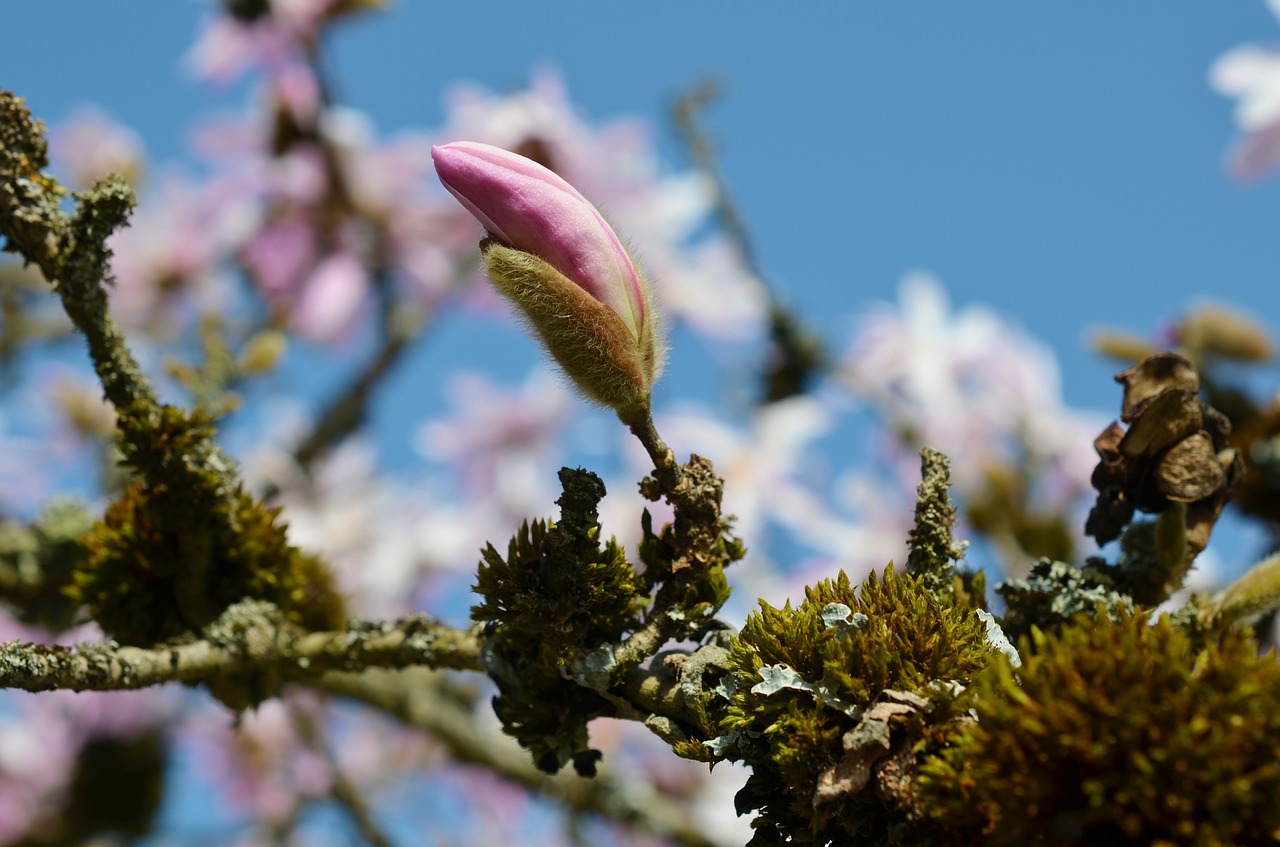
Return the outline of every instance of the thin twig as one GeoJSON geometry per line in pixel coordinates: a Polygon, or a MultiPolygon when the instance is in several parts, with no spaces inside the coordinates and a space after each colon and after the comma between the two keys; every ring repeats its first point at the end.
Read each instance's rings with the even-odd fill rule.
{"type": "Polygon", "coordinates": [[[363,673],[330,673],[320,678],[317,684],[329,692],[373,706],[426,731],[447,746],[457,761],[482,767],[563,804],[569,811],[588,812],[634,827],[686,847],[710,847],[714,844],[693,820],[688,810],[660,793],[643,780],[625,780],[603,768],[596,777],[588,779],[566,772],[550,777],[536,768],[527,752],[519,748],[511,738],[479,728],[469,707],[441,691],[438,675],[419,669],[392,671],[376,669],[363,673]]]}
{"type": "Polygon", "coordinates": [[[624,671],[639,665],[657,652],[669,640],[690,635],[689,621],[685,615],[667,615],[667,611],[676,609],[689,586],[703,577],[704,570],[713,559],[712,551],[726,529],[721,512],[724,480],[717,476],[711,461],[694,454],[686,464],[677,464],[674,453],[661,437],[653,421],[650,408],[646,407],[640,417],[627,421],[629,428],[645,448],[655,466],[653,476],[656,489],[649,480],[642,483],[641,490],[650,500],[665,497],[674,509],[674,552],[671,578],[665,581],[654,600],[652,613],[648,622],[613,649],[617,669],[624,671]]]}
{"type": "Polygon", "coordinates": [[[761,267],[751,241],[744,219],[730,195],[726,180],[718,166],[713,145],[700,122],[700,112],[721,97],[724,91],[718,79],[708,78],[694,85],[678,98],[672,106],[673,123],[694,164],[712,179],[715,192],[715,211],[724,229],[736,246],[743,262],[770,301],[777,299],[771,283],[761,267]]]}
{"type": "Polygon", "coordinates": [[[295,457],[302,469],[308,469],[329,448],[359,428],[364,422],[367,415],[370,395],[379,383],[400,359],[412,341],[418,337],[416,333],[392,331],[386,338],[378,351],[365,368],[342,393],[333,399],[319,415],[317,425],[295,451],[295,457]]]}
{"type": "Polygon", "coordinates": [[[375,847],[392,847],[392,842],[373,817],[368,803],[360,791],[344,774],[331,745],[327,741],[322,727],[309,715],[297,708],[292,708],[291,715],[295,726],[304,740],[327,760],[332,776],[332,782],[329,793],[330,798],[346,810],[364,841],[375,847]]]}
{"type": "Polygon", "coordinates": [[[826,366],[828,358],[821,340],[785,302],[759,261],[743,217],[731,198],[727,182],[717,163],[713,144],[699,121],[701,110],[721,96],[721,85],[713,78],[695,85],[679,98],[672,107],[673,123],[694,164],[711,178],[715,194],[715,212],[725,232],[736,247],[740,257],[768,304],[771,350],[763,369],[764,382],[763,403],[777,402],[807,391],[815,375],[826,366]]]}
{"type": "Polygon", "coordinates": [[[111,254],[105,241],[125,223],[134,203],[133,193],[121,177],[112,176],[98,182],[91,191],[76,195],[79,203],[75,216],[70,218],[60,207],[66,191],[43,170],[48,166],[44,124],[32,117],[22,98],[0,89],[0,199],[0,232],[7,241],[7,247],[36,265],[55,288],[69,317],[85,338],[106,396],[119,410],[138,402],[154,407],[158,400],[124,341],[123,335],[109,315],[103,282],[107,277],[107,264],[111,254]]]}

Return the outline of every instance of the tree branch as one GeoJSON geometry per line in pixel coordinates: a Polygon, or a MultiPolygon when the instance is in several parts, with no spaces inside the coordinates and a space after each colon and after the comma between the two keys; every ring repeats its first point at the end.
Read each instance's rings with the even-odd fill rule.
{"type": "Polygon", "coordinates": [[[110,252],[105,243],[110,234],[125,223],[134,203],[132,191],[117,175],[98,182],[91,191],[76,195],[80,205],[72,218],[60,209],[66,190],[44,172],[47,164],[44,123],[32,117],[22,98],[6,90],[0,90],[0,197],[0,232],[7,240],[6,249],[20,253],[27,261],[36,264],[55,288],[70,319],[85,336],[106,396],[119,410],[137,401],[154,407],[157,399],[108,313],[106,293],[103,288],[110,252]]]}
{"type": "Polygon", "coordinates": [[[672,108],[673,123],[694,164],[712,179],[715,190],[715,211],[727,236],[735,246],[748,271],[768,303],[772,348],[764,369],[764,393],[761,404],[773,403],[806,392],[816,376],[827,364],[827,355],[821,340],[784,301],[759,262],[742,215],[730,195],[727,182],[716,161],[714,146],[699,121],[701,110],[722,96],[721,85],[713,77],[696,85],[679,97],[672,108]]]}
{"type": "Polygon", "coordinates": [[[361,674],[337,672],[324,675],[315,683],[324,690],[381,709],[409,724],[423,729],[446,745],[456,760],[489,769],[507,779],[560,803],[571,811],[588,812],[623,823],[687,847],[713,847],[714,843],[694,822],[688,810],[640,780],[625,780],[605,769],[590,779],[564,772],[552,777],[537,769],[527,753],[510,738],[478,727],[468,706],[441,692],[438,678],[420,669],[394,671],[375,669],[361,674]]]}
{"type": "Polygon", "coordinates": [[[374,818],[369,803],[360,790],[343,772],[341,765],[326,737],[324,730],[309,714],[296,707],[290,710],[295,727],[304,740],[327,761],[332,774],[332,783],[328,796],[346,811],[364,842],[373,847],[392,847],[393,842],[374,818]]]}
{"type": "Polygon", "coordinates": [[[254,671],[274,671],[284,678],[306,680],[334,670],[358,670],[371,667],[399,668],[417,665],[464,670],[479,670],[480,639],[475,631],[454,629],[421,615],[384,623],[356,622],[346,631],[307,632],[285,621],[275,605],[261,601],[246,600],[231,606],[205,630],[202,640],[168,647],[146,648],[123,646],[110,642],[62,647],[9,642],[0,646],[0,687],[36,691],[56,689],[105,691],[136,689],[172,682],[199,682],[231,677],[243,678],[254,671]]]}
{"type": "MultiPolygon", "coordinates": [[[[660,590],[654,601],[654,609],[661,611],[675,608],[689,585],[703,578],[706,567],[716,559],[714,549],[727,528],[720,514],[724,480],[717,476],[710,461],[695,454],[685,465],[677,464],[672,450],[663,440],[655,427],[650,410],[646,408],[642,417],[625,422],[647,451],[655,466],[652,480],[642,481],[641,492],[652,501],[664,496],[674,507],[674,554],[671,577],[660,590]]],[[[635,667],[656,653],[664,644],[688,630],[688,620],[660,613],[614,649],[617,666],[624,670],[635,667]]]]}
{"type": "Polygon", "coordinates": [[[332,399],[321,413],[314,428],[294,452],[295,458],[303,469],[309,470],[314,462],[331,447],[359,428],[365,421],[372,392],[399,361],[411,343],[419,334],[419,327],[395,326],[391,320],[386,337],[378,351],[361,372],[343,391],[332,399]]]}

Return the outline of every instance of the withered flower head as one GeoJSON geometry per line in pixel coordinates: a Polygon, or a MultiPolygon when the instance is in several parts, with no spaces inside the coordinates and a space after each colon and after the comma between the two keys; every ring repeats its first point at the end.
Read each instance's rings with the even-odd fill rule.
{"type": "Polygon", "coordinates": [[[1238,482],[1243,466],[1229,446],[1230,424],[1226,417],[1199,398],[1200,378],[1190,361],[1170,352],[1146,358],[1115,377],[1125,387],[1120,420],[1128,424],[1127,430],[1114,422],[1094,441],[1100,460],[1091,478],[1099,497],[1089,516],[1085,530],[1102,544],[1117,538],[1136,510],[1160,514],[1174,503],[1187,503],[1187,547],[1192,558],[1206,545],[1213,524],[1238,482]]]}

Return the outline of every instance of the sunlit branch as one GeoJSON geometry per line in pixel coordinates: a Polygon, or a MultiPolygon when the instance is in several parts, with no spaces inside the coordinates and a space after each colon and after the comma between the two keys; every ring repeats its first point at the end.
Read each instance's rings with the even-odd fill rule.
{"type": "Polygon", "coordinates": [[[480,641],[475,631],[454,629],[421,615],[385,623],[356,623],[346,631],[307,632],[285,622],[276,607],[269,603],[247,600],[229,607],[204,633],[200,640],[170,647],[140,648],[110,642],[63,647],[10,642],[0,646],[0,687],[36,691],[55,689],[103,691],[137,689],[173,682],[191,683],[240,676],[253,671],[272,670],[290,679],[306,679],[334,670],[356,670],[371,667],[404,667],[417,665],[468,670],[479,670],[480,641]]]}

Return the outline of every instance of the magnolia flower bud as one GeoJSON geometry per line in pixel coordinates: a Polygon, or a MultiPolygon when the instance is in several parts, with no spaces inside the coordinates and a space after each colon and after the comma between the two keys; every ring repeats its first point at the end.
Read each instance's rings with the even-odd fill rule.
{"type": "Polygon", "coordinates": [[[589,398],[615,409],[626,421],[648,407],[650,390],[661,368],[662,349],[649,289],[621,241],[597,209],[557,174],[525,157],[488,145],[471,142],[456,142],[432,148],[433,159],[441,182],[490,233],[480,245],[489,277],[500,292],[513,302],[562,368],[589,398]]]}

